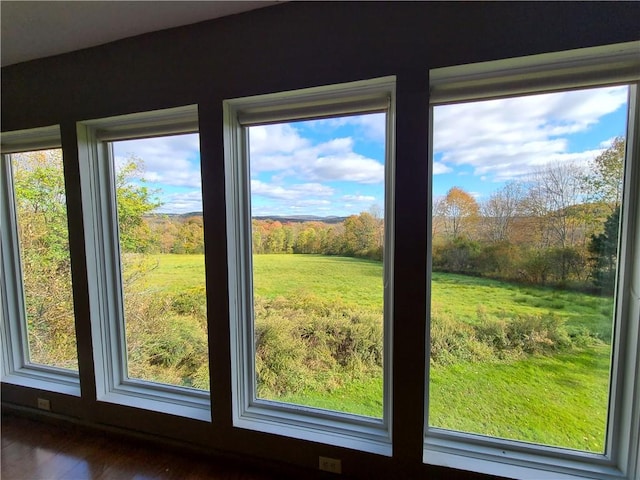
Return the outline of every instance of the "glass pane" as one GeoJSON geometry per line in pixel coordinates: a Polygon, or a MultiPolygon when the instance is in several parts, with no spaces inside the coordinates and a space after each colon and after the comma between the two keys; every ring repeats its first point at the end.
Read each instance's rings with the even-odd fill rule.
{"type": "Polygon", "coordinates": [[[618,242],[628,90],[625,86],[564,92],[434,107],[434,130],[431,334],[429,425],[434,427],[599,453],[604,453],[608,410],[618,242]]]}
{"type": "Polygon", "coordinates": [[[190,134],[114,142],[115,179],[123,289],[128,377],[166,384],[209,390],[209,385],[201,181],[198,134],[190,134]]]}
{"type": "Polygon", "coordinates": [[[383,251],[384,231],[385,129],[386,115],[382,113],[253,127],[249,127],[252,224],[252,243],[256,391],[259,398],[381,418],[383,410],[383,251]]]}
{"type": "Polygon", "coordinates": [[[28,356],[31,363],[77,370],[77,357],[68,235],[66,200],[61,149],[22,153],[11,155],[19,241],[27,324],[28,356]]]}

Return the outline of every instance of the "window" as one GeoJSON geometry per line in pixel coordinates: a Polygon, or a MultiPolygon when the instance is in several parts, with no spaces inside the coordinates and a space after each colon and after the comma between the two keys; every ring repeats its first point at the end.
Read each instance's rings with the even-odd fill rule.
{"type": "Polygon", "coordinates": [[[4,358],[3,381],[22,383],[60,392],[78,394],[77,359],[64,174],[58,126],[24,131],[3,133],[2,138],[2,294],[3,342],[4,358]]]}
{"type": "Polygon", "coordinates": [[[88,267],[95,284],[91,293],[95,342],[103,347],[99,385],[99,400],[121,403],[203,419],[208,418],[209,362],[208,353],[201,183],[196,107],[183,108],[85,122],[78,127],[80,145],[85,147],[81,160],[83,196],[86,205],[85,224],[89,229],[87,251],[96,252],[88,267]]]}
{"type": "Polygon", "coordinates": [[[625,478],[633,472],[639,432],[629,430],[630,417],[639,413],[631,395],[638,382],[638,298],[632,298],[638,273],[638,238],[632,234],[639,222],[638,151],[637,43],[463,67],[451,67],[432,72],[432,196],[429,342],[430,346],[425,461],[433,464],[454,461],[463,468],[510,476],[540,478],[540,470],[587,477],[625,478]]]}
{"type": "Polygon", "coordinates": [[[393,167],[393,79],[381,80],[225,101],[230,281],[234,387],[234,425],[389,454],[390,370],[389,333],[393,167]]]}

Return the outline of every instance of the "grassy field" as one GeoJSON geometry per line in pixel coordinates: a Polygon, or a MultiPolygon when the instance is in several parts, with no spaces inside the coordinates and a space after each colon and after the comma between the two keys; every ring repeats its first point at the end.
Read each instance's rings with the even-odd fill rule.
{"type": "MultiPolygon", "coordinates": [[[[482,305],[488,314],[498,314],[505,311],[523,314],[545,314],[551,312],[566,320],[570,329],[587,328],[607,343],[611,336],[613,303],[611,299],[575,292],[517,285],[493,280],[454,274],[434,273],[432,285],[432,308],[472,323],[477,321],[478,306],[482,305]]],[[[256,295],[271,298],[306,292],[322,297],[337,299],[344,304],[367,308],[382,312],[382,266],[380,262],[351,258],[314,255],[265,255],[254,255],[254,289],[256,295]]],[[[146,279],[146,284],[149,288],[174,292],[204,286],[204,261],[201,255],[171,255],[150,255],[150,265],[158,265],[146,279]]]]}
{"type": "MultiPolygon", "coordinates": [[[[477,322],[479,307],[488,315],[512,314],[543,315],[550,312],[565,320],[569,332],[587,329],[603,341],[552,356],[539,356],[491,362],[461,362],[451,365],[431,365],[429,422],[431,426],[597,452],[603,450],[608,394],[609,348],[613,302],[608,299],[580,293],[517,285],[474,277],[434,273],[432,285],[432,310],[451,314],[470,324],[477,322]]],[[[258,255],[254,257],[255,296],[270,299],[291,295],[309,294],[380,314],[382,310],[382,268],[379,262],[348,258],[307,255],[258,255]]],[[[328,392],[305,391],[277,397],[284,401],[378,417],[382,410],[382,378],[374,375],[367,380],[342,384],[328,392]]],[[[146,286],[152,289],[177,291],[202,286],[204,281],[202,255],[157,255],[152,258],[157,267],[146,280],[146,286]]]]}

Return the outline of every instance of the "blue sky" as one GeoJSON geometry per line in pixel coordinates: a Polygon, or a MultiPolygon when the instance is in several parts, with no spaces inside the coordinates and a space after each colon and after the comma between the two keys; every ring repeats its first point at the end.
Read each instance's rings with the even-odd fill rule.
{"type": "MultiPolygon", "coordinates": [[[[451,186],[461,187],[481,201],[508,181],[522,177],[546,165],[570,162],[585,166],[607,147],[614,137],[625,133],[627,109],[627,87],[602,88],[468,103],[436,107],[434,111],[433,197],[444,195],[451,186]]],[[[252,215],[292,215],[345,216],[376,208],[381,212],[384,202],[385,114],[370,114],[275,125],[249,127],[252,215]]],[[[198,134],[116,142],[114,149],[117,164],[132,155],[143,159],[147,186],[160,191],[161,212],[183,213],[202,210],[198,134]]]]}
{"type": "Polygon", "coordinates": [[[295,215],[344,216],[368,210],[374,206],[382,210],[384,202],[385,113],[254,127],[249,127],[252,204],[252,214],[256,216],[265,215],[295,215]]]}
{"type": "Polygon", "coordinates": [[[480,202],[508,181],[524,177],[530,173],[547,165],[573,163],[585,166],[610,145],[613,138],[625,134],[626,124],[628,88],[623,86],[546,94],[435,107],[434,112],[434,170],[433,197],[444,195],[451,186],[458,186],[473,194],[480,202]]]}

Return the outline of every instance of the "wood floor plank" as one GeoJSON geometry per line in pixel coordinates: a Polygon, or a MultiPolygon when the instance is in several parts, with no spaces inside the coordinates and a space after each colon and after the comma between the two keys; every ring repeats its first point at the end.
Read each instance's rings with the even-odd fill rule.
{"type": "Polygon", "coordinates": [[[245,465],[240,462],[175,451],[127,438],[123,439],[99,432],[86,431],[80,428],[55,426],[16,416],[2,414],[2,437],[1,472],[3,480],[268,480],[288,478],[284,475],[245,465]]]}

